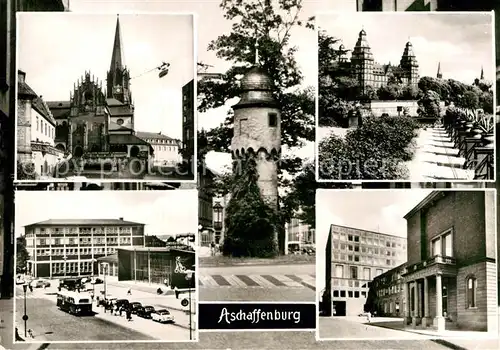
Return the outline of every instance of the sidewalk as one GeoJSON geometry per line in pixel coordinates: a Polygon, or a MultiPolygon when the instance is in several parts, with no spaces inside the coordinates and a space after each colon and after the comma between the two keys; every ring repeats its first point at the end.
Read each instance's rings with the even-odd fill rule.
{"type": "Polygon", "coordinates": [[[371,323],[367,325],[389,329],[398,330],[411,333],[432,337],[434,341],[450,348],[455,349],[483,349],[487,350],[500,348],[498,334],[494,334],[486,332],[469,331],[447,330],[440,332],[435,331],[431,329],[414,329],[404,326],[402,319],[392,320],[389,318],[385,318],[380,320],[377,318],[373,318],[371,323]]]}

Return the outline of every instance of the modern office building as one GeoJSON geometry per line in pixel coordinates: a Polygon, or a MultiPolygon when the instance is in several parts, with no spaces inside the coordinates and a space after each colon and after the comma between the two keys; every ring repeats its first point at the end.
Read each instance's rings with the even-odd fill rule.
{"type": "Polygon", "coordinates": [[[196,127],[194,119],[195,115],[195,92],[194,79],[193,79],[182,87],[182,117],[183,115],[182,124],[182,159],[185,164],[189,165],[189,169],[194,170],[195,139],[197,135],[196,127]]]}
{"type": "Polygon", "coordinates": [[[366,301],[370,284],[375,277],[405,262],[407,246],[406,238],[370,231],[355,228],[336,225],[331,225],[330,231],[332,239],[332,258],[331,262],[332,278],[332,301],[336,316],[351,315],[356,315],[364,311],[364,305],[366,301]]]}
{"type": "Polygon", "coordinates": [[[406,263],[404,263],[395,268],[388,271],[374,278],[371,284],[375,298],[374,305],[367,305],[367,307],[373,309],[369,311],[375,311],[377,316],[396,317],[400,317],[404,316],[405,302],[403,291],[404,281],[402,276],[406,271],[406,263]]]}
{"type": "Polygon", "coordinates": [[[438,331],[449,329],[456,329],[498,332],[498,323],[496,247],[495,206],[496,194],[491,190],[458,191],[433,191],[405,216],[408,229],[408,259],[404,279],[405,323],[409,327],[432,328],[438,331]]]}
{"type": "Polygon", "coordinates": [[[144,224],[120,219],[51,219],[25,226],[26,247],[30,257],[28,264],[28,273],[35,277],[58,277],[91,275],[95,273],[95,263],[98,258],[115,253],[119,247],[144,247],[144,224]]]}

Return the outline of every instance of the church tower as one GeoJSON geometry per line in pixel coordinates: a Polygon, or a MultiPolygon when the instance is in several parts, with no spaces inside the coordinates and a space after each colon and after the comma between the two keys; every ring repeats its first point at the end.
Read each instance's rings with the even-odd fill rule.
{"type": "Polygon", "coordinates": [[[442,79],[443,76],[441,71],[440,62],[438,63],[437,78],[438,79],[442,79]]]}
{"type": "Polygon", "coordinates": [[[415,56],[411,42],[407,41],[400,63],[400,67],[405,71],[405,77],[408,84],[417,87],[418,85],[419,74],[418,71],[419,66],[415,56]]]}
{"type": "MultiPolygon", "coordinates": [[[[241,97],[239,102],[232,107],[234,112],[234,133],[231,144],[232,158],[240,161],[244,165],[249,158],[254,158],[256,162],[256,168],[258,176],[257,183],[262,199],[273,209],[278,210],[278,164],[281,154],[281,118],[279,105],[273,96],[273,84],[268,74],[258,63],[258,54],[256,54],[256,63],[244,76],[241,81],[241,97]]],[[[278,247],[278,231],[275,230],[273,239],[278,247]]]]}
{"type": "Polygon", "coordinates": [[[123,60],[123,45],[122,41],[119,17],[117,17],[115,35],[110,68],[107,74],[107,91],[106,98],[113,98],[125,104],[131,104],[130,79],[130,75],[128,70],[125,66],[123,60]]]}
{"type": "Polygon", "coordinates": [[[374,67],[374,60],[372,52],[370,47],[366,39],[366,33],[364,29],[362,29],[359,34],[358,39],[355,46],[351,57],[351,61],[353,68],[353,72],[358,81],[358,82],[364,93],[366,86],[371,85],[374,79],[373,71],[374,67]]]}

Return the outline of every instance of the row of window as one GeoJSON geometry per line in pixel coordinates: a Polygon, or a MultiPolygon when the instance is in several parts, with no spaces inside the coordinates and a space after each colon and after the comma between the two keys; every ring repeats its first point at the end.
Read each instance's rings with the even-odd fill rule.
{"type": "Polygon", "coordinates": [[[354,255],[338,254],[333,254],[333,260],[336,261],[345,261],[358,262],[370,265],[379,266],[385,265],[386,266],[396,266],[396,260],[390,259],[376,258],[365,256],[354,255]]]}
{"type": "Polygon", "coordinates": [[[334,290],[333,293],[333,298],[357,298],[361,298],[359,297],[366,298],[367,296],[367,292],[365,291],[361,291],[363,292],[356,291],[334,290]]]}
{"type": "Polygon", "coordinates": [[[37,116],[36,119],[36,131],[40,132],[46,136],[50,137],[54,139],[55,137],[55,128],[51,126],[48,122],[44,122],[44,119],[37,116]]]}
{"type": "Polygon", "coordinates": [[[374,248],[357,245],[353,245],[341,243],[333,243],[333,249],[339,250],[346,250],[356,252],[367,253],[371,255],[373,254],[377,255],[392,256],[396,256],[396,252],[401,253],[401,249],[397,250],[393,250],[378,248],[374,248]]]}
{"type": "Polygon", "coordinates": [[[370,285],[370,282],[366,281],[355,280],[343,279],[332,279],[332,284],[335,286],[339,286],[355,288],[360,288],[369,289],[370,285]]]}
{"type": "Polygon", "coordinates": [[[169,151],[171,152],[179,150],[177,146],[161,146],[153,145],[154,150],[157,151],[169,151]]]}
{"type": "Polygon", "coordinates": [[[401,292],[403,287],[402,286],[398,284],[399,285],[395,285],[384,288],[377,290],[377,296],[381,297],[397,293],[401,292]]]}
{"type": "MultiPolygon", "coordinates": [[[[335,265],[334,276],[338,278],[348,278],[356,280],[357,279],[370,280],[372,279],[371,272],[372,269],[369,267],[363,267],[363,278],[358,278],[358,272],[361,267],[355,266],[346,266],[338,264],[335,265]]],[[[376,269],[376,276],[383,274],[383,269],[376,269]]]]}
{"type": "Polygon", "coordinates": [[[78,272],[92,272],[93,270],[93,265],[91,261],[84,261],[79,263],[77,262],[67,262],[65,263],[55,262],[51,264],[52,273],[55,274],[73,273],[78,272]]]}
{"type": "Polygon", "coordinates": [[[96,234],[113,233],[132,233],[132,227],[104,226],[100,226],[98,227],[72,227],[54,228],[50,228],[38,227],[33,230],[26,231],[28,233],[43,234],[51,234],[49,233],[58,234],[77,234],[78,232],[88,234],[92,233],[96,234]]]}
{"type": "Polygon", "coordinates": [[[36,256],[49,256],[53,255],[57,256],[72,255],[87,255],[96,254],[94,255],[103,254],[111,254],[115,252],[116,248],[110,247],[107,248],[103,247],[96,247],[92,248],[82,248],[52,249],[36,249],[36,256]]]}
{"type": "MultiPolygon", "coordinates": [[[[36,246],[53,245],[58,246],[67,244],[68,245],[90,245],[94,244],[96,245],[113,244],[130,245],[132,240],[131,237],[109,237],[107,238],[100,237],[96,238],[84,238],[76,239],[72,238],[62,239],[58,238],[50,239],[36,239],[36,246]]],[[[33,240],[27,240],[27,246],[32,248],[33,244],[33,240]]]]}
{"type": "Polygon", "coordinates": [[[345,241],[366,244],[374,246],[385,247],[389,248],[406,249],[406,244],[402,242],[404,239],[396,237],[392,239],[384,238],[375,238],[375,233],[368,233],[349,234],[345,232],[334,232],[332,236],[334,242],[337,241],[345,241]]]}

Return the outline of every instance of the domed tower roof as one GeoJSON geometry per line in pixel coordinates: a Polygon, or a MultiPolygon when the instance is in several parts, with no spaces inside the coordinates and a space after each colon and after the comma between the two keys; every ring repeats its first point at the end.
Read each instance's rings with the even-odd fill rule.
{"type": "Polygon", "coordinates": [[[416,68],[418,67],[418,63],[416,59],[416,57],[413,51],[413,46],[410,41],[408,41],[405,46],[405,47],[400,63],[401,67],[405,68],[412,67],[416,68]]]}
{"type": "Polygon", "coordinates": [[[362,29],[359,33],[358,39],[352,53],[352,57],[355,61],[360,59],[369,60],[373,60],[373,53],[372,55],[370,46],[367,41],[366,37],[366,33],[364,29],[362,29]]]}
{"type": "Polygon", "coordinates": [[[261,91],[272,91],[272,83],[270,78],[265,70],[258,66],[254,66],[245,74],[241,81],[241,90],[244,91],[260,90],[261,91]]]}
{"type": "Polygon", "coordinates": [[[245,107],[265,106],[266,107],[276,107],[277,103],[274,98],[272,93],[273,89],[273,83],[266,70],[259,66],[255,65],[249,69],[240,82],[241,98],[237,104],[232,107],[235,109],[245,107]]]}
{"type": "Polygon", "coordinates": [[[403,55],[406,56],[411,57],[415,57],[413,50],[413,46],[412,46],[411,42],[408,41],[405,46],[405,49],[403,55]]]}

